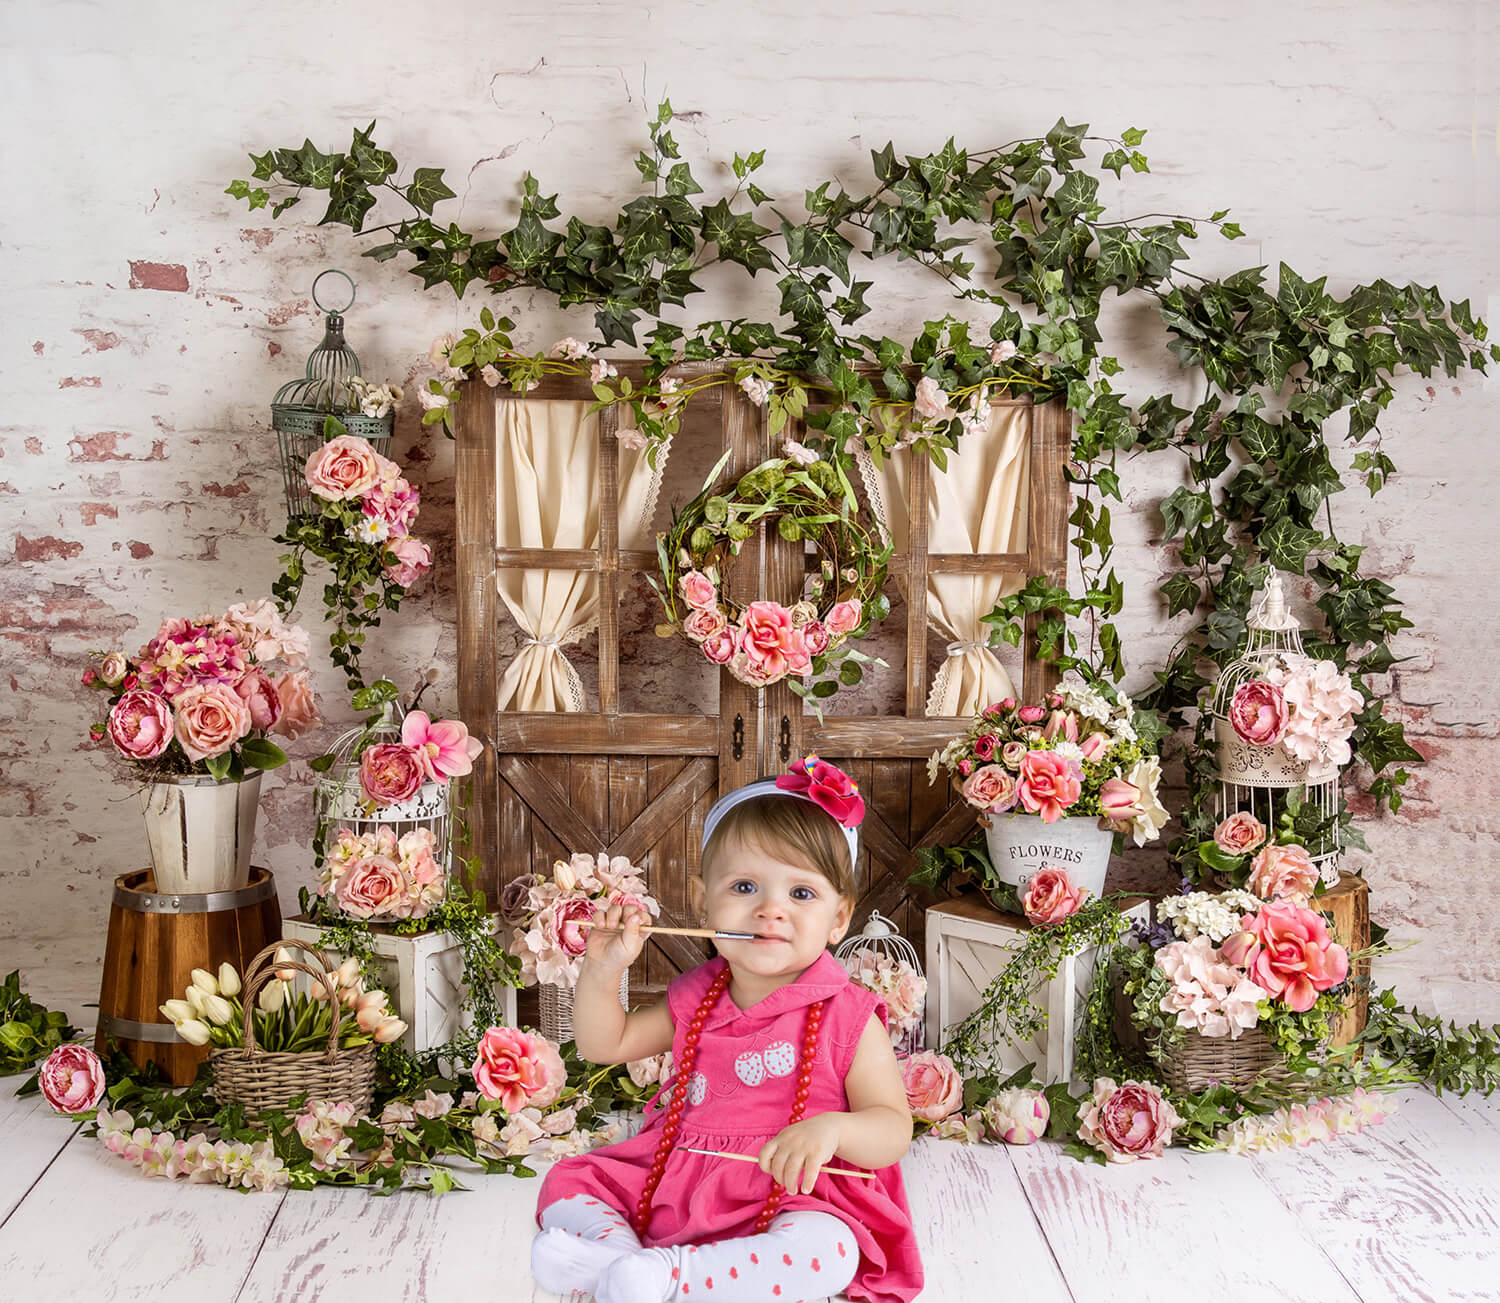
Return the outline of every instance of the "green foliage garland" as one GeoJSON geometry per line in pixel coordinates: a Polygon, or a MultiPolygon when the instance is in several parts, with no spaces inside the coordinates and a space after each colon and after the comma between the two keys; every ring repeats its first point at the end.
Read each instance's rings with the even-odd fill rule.
{"type": "Polygon", "coordinates": [[[11,972],[0,986],[0,1077],[21,1072],[47,1056],[51,1051],[77,1035],[77,1029],[70,1026],[65,1014],[47,1010],[21,991],[19,970],[11,972]]]}

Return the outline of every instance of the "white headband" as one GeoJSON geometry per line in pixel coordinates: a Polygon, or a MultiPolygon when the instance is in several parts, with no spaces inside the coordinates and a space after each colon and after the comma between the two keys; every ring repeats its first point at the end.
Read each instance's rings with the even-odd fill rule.
{"type": "MultiPolygon", "coordinates": [[[[806,794],[777,786],[776,778],[763,778],[741,787],[719,798],[709,810],[704,822],[702,844],[705,849],[717,825],[728,811],[747,800],[766,795],[784,796],[802,800],[820,809],[824,808],[806,794]]],[[[838,825],[847,842],[851,858],[851,866],[857,866],[858,836],[857,828],[838,825]]]]}

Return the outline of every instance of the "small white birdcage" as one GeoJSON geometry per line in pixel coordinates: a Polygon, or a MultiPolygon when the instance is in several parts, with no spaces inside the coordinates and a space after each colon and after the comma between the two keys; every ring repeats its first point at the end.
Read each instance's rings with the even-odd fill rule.
{"type": "MultiPolygon", "coordinates": [[[[405,712],[398,703],[385,703],[379,721],[348,730],[334,742],[331,766],[317,781],[314,797],[316,825],[314,844],[317,868],[323,873],[326,855],[333,849],[341,830],[347,829],[358,837],[378,838],[382,830],[391,833],[399,843],[406,834],[424,828],[432,834],[431,854],[441,872],[441,881],[413,894],[406,902],[396,901],[389,912],[378,910],[368,916],[375,921],[422,917],[446,899],[451,855],[451,798],[448,784],[424,781],[409,798],[382,806],[367,798],[360,784],[360,759],[371,746],[399,742],[405,712]]],[[[330,911],[341,912],[336,894],[330,893],[325,901],[330,911]]]]}
{"type": "Polygon", "coordinates": [[[926,998],[926,981],[916,949],[897,929],[892,921],[874,910],[862,931],[843,940],[835,949],[834,956],[847,970],[853,980],[882,996],[887,1005],[888,1026],[893,1046],[899,1054],[913,1053],[923,1048],[926,998]]]}
{"type": "Polygon", "coordinates": [[[1242,686],[1263,680],[1269,670],[1305,655],[1299,622],[1288,608],[1279,574],[1273,570],[1247,621],[1247,643],[1241,654],[1225,668],[1218,681],[1212,707],[1214,739],[1220,785],[1216,811],[1218,822],[1240,811],[1248,812],[1273,831],[1292,793],[1316,810],[1328,832],[1306,848],[1325,885],[1335,885],[1339,879],[1338,860],[1341,852],[1336,817],[1339,812],[1339,769],[1336,764],[1303,760],[1279,743],[1268,746],[1254,745],[1237,734],[1229,714],[1236,694],[1242,686]]]}

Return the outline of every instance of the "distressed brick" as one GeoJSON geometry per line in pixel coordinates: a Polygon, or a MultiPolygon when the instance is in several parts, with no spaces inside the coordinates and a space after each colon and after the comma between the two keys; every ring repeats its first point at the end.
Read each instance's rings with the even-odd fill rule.
{"type": "Polygon", "coordinates": [[[75,436],[68,444],[70,451],[69,460],[75,462],[142,461],[165,461],[165,440],[153,440],[150,453],[141,458],[120,450],[120,441],[134,437],[127,432],[113,431],[104,431],[88,436],[75,436]]]}
{"type": "Polygon", "coordinates": [[[210,482],[202,485],[203,492],[219,498],[235,498],[243,496],[250,492],[249,486],[243,481],[237,481],[230,484],[222,485],[216,482],[210,482]]]}
{"type": "Polygon", "coordinates": [[[131,556],[138,560],[153,556],[153,548],[147,543],[136,540],[131,540],[128,545],[131,556]]]}
{"type": "Polygon", "coordinates": [[[95,525],[101,516],[108,519],[118,519],[118,508],[112,504],[102,503],[86,502],[80,504],[79,511],[84,524],[90,526],[95,525]]]}
{"type": "Polygon", "coordinates": [[[163,264],[147,261],[131,260],[130,265],[130,288],[182,292],[189,290],[186,267],[179,264],[163,264]]]}
{"type": "Polygon", "coordinates": [[[83,338],[86,345],[84,352],[101,352],[117,347],[121,342],[120,337],[112,331],[102,330],[91,328],[75,328],[73,332],[83,338]]]}
{"type": "Polygon", "coordinates": [[[17,560],[23,562],[33,562],[75,558],[83,552],[84,543],[61,539],[50,535],[32,539],[17,534],[14,549],[17,560]]]}
{"type": "Polygon", "coordinates": [[[90,377],[64,377],[59,380],[59,388],[64,389],[82,387],[97,388],[101,387],[101,378],[97,376],[90,377]]]}
{"type": "Polygon", "coordinates": [[[45,346],[43,341],[38,340],[33,342],[33,350],[36,355],[43,355],[45,346]]]}
{"type": "Polygon", "coordinates": [[[40,438],[33,436],[28,436],[24,441],[25,450],[30,454],[36,456],[42,455],[44,450],[40,438]]]}

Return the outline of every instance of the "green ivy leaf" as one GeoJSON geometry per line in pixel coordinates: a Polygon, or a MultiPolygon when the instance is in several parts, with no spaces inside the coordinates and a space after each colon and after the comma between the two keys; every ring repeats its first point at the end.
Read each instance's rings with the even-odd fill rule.
{"type": "Polygon", "coordinates": [[[1183,613],[1190,613],[1195,610],[1201,599],[1201,588],[1187,574],[1176,574],[1158,588],[1168,600],[1168,618],[1183,613]]]}
{"type": "Polygon", "coordinates": [[[406,198],[415,207],[424,213],[431,214],[437,202],[457,196],[443,181],[443,169],[422,167],[415,170],[412,181],[405,191],[406,198]]]}

